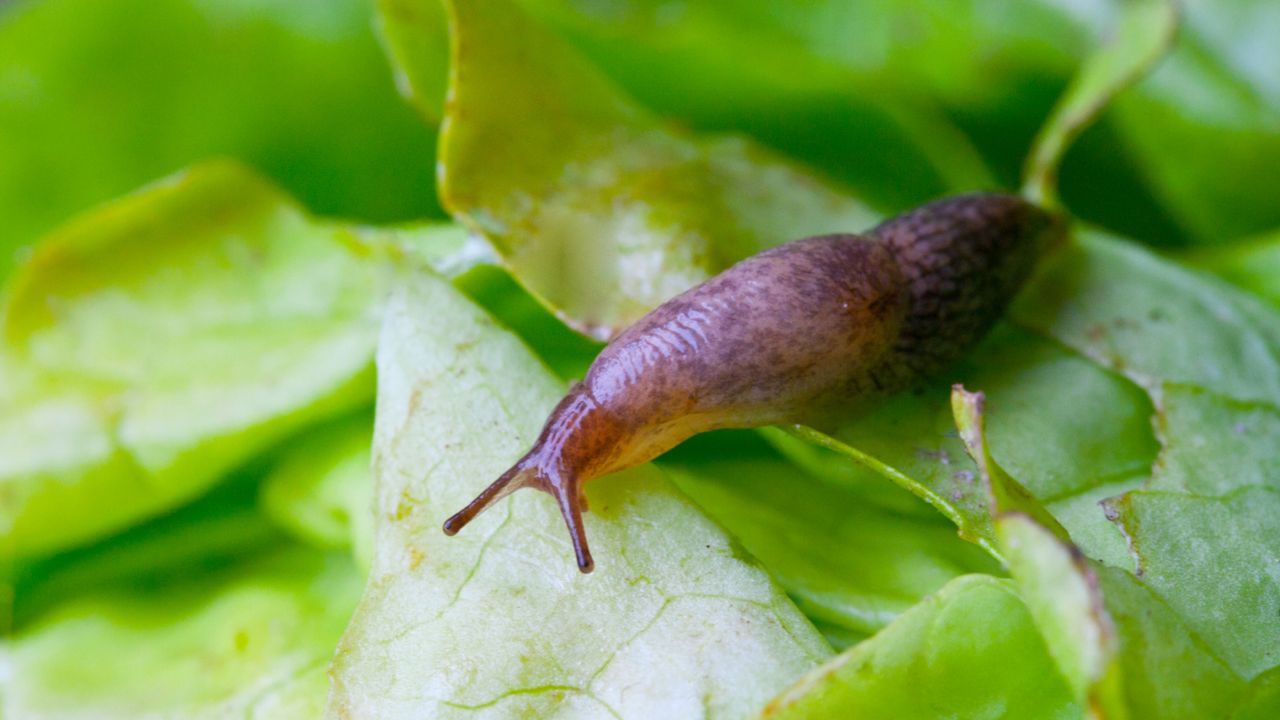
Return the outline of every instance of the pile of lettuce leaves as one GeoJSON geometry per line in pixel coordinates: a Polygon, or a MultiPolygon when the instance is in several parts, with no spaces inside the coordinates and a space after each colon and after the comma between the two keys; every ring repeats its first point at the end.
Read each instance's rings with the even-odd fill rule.
{"type": "Polygon", "coordinates": [[[993,3],[979,0],[694,3],[648,0],[10,0],[0,4],[0,525],[0,716],[7,718],[610,718],[1280,718],[1280,194],[1280,16],[1271,0],[993,3]],[[803,427],[707,433],[649,464],[591,484],[588,525],[598,569],[579,574],[553,502],[539,493],[516,493],[452,539],[439,524],[522,453],[555,402],[611,336],[657,304],[759,250],[810,234],[866,230],[882,218],[945,194],[1004,187],[1072,216],[1070,245],[1050,257],[982,346],[934,382],[826,433],[803,427]]]}

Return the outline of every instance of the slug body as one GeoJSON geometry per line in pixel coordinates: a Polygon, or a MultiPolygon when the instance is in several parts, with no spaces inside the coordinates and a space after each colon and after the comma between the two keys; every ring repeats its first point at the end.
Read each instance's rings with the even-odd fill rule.
{"type": "Polygon", "coordinates": [[[445,522],[445,532],[453,535],[484,509],[517,488],[535,487],[555,496],[569,529],[580,569],[588,573],[593,567],[580,514],[587,508],[582,486],[589,480],[648,461],[695,434],[712,429],[803,422],[866,409],[879,398],[919,383],[963,355],[987,333],[1047,249],[1062,240],[1062,225],[1044,211],[1018,197],[998,194],[971,194],[938,201],[891,219],[864,235],[828,235],[799,240],[755,255],[651,311],[612,341],[552,413],[532,449],[465,508],[445,522]]]}

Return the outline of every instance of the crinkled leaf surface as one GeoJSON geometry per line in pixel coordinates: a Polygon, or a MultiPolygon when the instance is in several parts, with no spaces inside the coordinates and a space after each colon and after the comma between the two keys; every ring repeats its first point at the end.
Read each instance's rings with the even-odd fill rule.
{"type": "Polygon", "coordinates": [[[380,221],[406,219],[438,211],[433,199],[432,136],[397,97],[370,25],[370,0],[224,2],[220,0],[20,0],[0,6],[0,161],[0,278],[10,272],[16,248],[30,243],[72,214],[211,156],[230,155],[252,163],[282,183],[314,211],[380,221]]]}
{"type": "Polygon", "coordinates": [[[1226,497],[1204,497],[1183,493],[1138,490],[1110,504],[1128,534],[1145,583],[1159,592],[1237,672],[1247,679],[1280,663],[1280,626],[1280,580],[1276,569],[1280,562],[1280,496],[1274,487],[1247,487],[1226,497]]]}
{"type": "Polygon", "coordinates": [[[1056,669],[1025,605],[1008,582],[981,575],[960,577],[899,617],[884,630],[807,675],[766,707],[761,717],[771,720],[836,717],[934,718],[943,717],[984,718],[1080,718],[1082,713],[1056,669]]]}
{"type": "Polygon", "coordinates": [[[1277,664],[1276,649],[1280,623],[1280,580],[1272,571],[1280,557],[1280,527],[1276,526],[1277,480],[1273,449],[1277,446],[1277,403],[1280,398],[1280,311],[1219,281],[1176,267],[1139,249],[1099,237],[1089,237],[1055,266],[1014,311],[1016,317],[1143,384],[1158,404],[1162,454],[1149,485],[1109,503],[1109,511],[1124,530],[1142,578],[1237,672],[1247,679],[1277,664]]]}
{"type": "Polygon", "coordinates": [[[7,718],[214,718],[237,717],[270,719],[315,718],[321,712],[327,692],[326,664],[359,595],[362,577],[347,557],[299,548],[286,548],[197,577],[183,575],[125,588],[87,590],[13,636],[0,651],[6,674],[0,682],[0,709],[7,718]]]}
{"type": "Polygon", "coordinates": [[[5,376],[0,400],[0,481],[5,540],[18,555],[46,552],[98,536],[192,497],[238,463],[311,421],[367,401],[372,393],[372,357],[389,266],[345,228],[316,223],[279,192],[236,164],[215,163],[191,170],[82,217],[46,238],[10,285],[3,320],[5,376]]]}
{"type": "Polygon", "coordinates": [[[737,452],[732,457],[696,460],[687,451],[671,464],[664,464],[678,486],[747,548],[780,583],[808,617],[854,634],[869,635],[879,630],[892,619],[961,573],[997,570],[993,562],[976,547],[961,541],[944,518],[904,516],[872,500],[859,488],[827,482],[774,454],[737,452]]]}
{"type": "MultiPolygon", "coordinates": [[[[491,239],[519,280],[581,330],[602,339],[613,334],[662,301],[694,285],[733,261],[790,239],[819,233],[866,229],[876,218],[865,206],[810,173],[741,138],[697,138],[662,124],[628,98],[592,65],[505,0],[450,3],[452,38],[451,82],[441,145],[441,198],[454,216],[491,239]]],[[[401,69],[412,78],[417,70],[407,66],[401,69]]]]}
{"type": "MultiPolygon", "coordinates": [[[[1237,701],[1243,683],[1275,666],[1280,624],[1280,580],[1272,571],[1280,557],[1275,458],[1280,421],[1274,405],[1280,353],[1280,320],[1275,309],[1223,283],[1178,267],[1137,247],[1088,232],[1049,265],[1017,303],[1010,317],[1024,338],[1029,332],[1061,343],[1027,369],[1057,355],[1080,371],[1070,380],[1060,371],[1047,376],[1042,396],[1034,394],[1036,374],[1009,363],[1036,343],[1023,344],[1001,357],[988,353],[1000,334],[953,373],[972,387],[989,387],[991,453],[1047,506],[1089,555],[1114,567],[1098,569],[1105,605],[1116,619],[1127,706],[1132,716],[1193,717],[1224,711],[1237,701]],[[1161,450],[1150,479],[1151,430],[1142,427],[1151,414],[1161,450]],[[1110,476],[1089,466],[1099,458],[1127,459],[1110,476]],[[1096,451],[1060,452],[1091,436],[1096,438],[1096,451]],[[967,375],[968,364],[985,362],[990,376],[967,375]],[[1082,377],[1101,381],[1093,404],[1082,377]],[[1060,413],[1081,426],[1054,425],[1060,413]],[[1171,685],[1199,690],[1177,693],[1160,689],[1171,685]]],[[[896,400],[878,415],[836,433],[847,452],[909,485],[919,482],[927,496],[970,527],[984,528],[986,498],[954,475],[959,453],[920,444],[925,437],[946,437],[938,414],[930,414],[927,394],[896,400]]],[[[1106,673],[1090,675],[1066,660],[1075,687],[1103,681],[1106,673]]],[[[1059,582],[1037,595],[1042,599],[1068,590],[1059,582]]]]}
{"type": "Polygon", "coordinates": [[[1096,232],[1081,233],[1077,244],[1063,251],[1012,308],[1014,321],[1064,344],[1102,366],[1116,370],[1158,396],[1160,383],[1173,382],[1195,386],[1240,400],[1280,404],[1280,326],[1275,309],[1225,284],[1180,267],[1136,246],[1096,232]]]}
{"type": "Polygon", "coordinates": [[[516,493],[450,539],[440,532],[441,522],[507,467],[532,439],[564,388],[519,342],[443,280],[423,275],[406,281],[390,302],[379,352],[379,396],[375,434],[376,538],[373,565],[365,595],[340,645],[332,670],[335,686],[329,714],[339,717],[473,717],[610,715],[620,717],[740,717],[756,709],[789,680],[828,656],[830,650],[772,580],[650,466],[589,486],[588,529],[598,566],[590,576],[578,573],[558,510],[549,498],[534,492],[516,493]]]}
{"type": "Polygon", "coordinates": [[[1002,551],[1018,586],[1060,670],[1075,693],[1077,701],[1090,707],[1097,717],[1113,720],[1124,718],[1199,718],[1226,717],[1239,700],[1244,683],[1217,658],[1152,591],[1123,570],[1095,565],[1025,515],[1010,514],[997,519],[1002,551]]]}

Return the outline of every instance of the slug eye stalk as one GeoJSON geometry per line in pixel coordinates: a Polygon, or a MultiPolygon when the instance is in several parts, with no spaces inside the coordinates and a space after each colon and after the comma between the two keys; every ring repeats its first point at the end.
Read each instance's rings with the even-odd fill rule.
{"type": "Polygon", "coordinates": [[[453,536],[484,511],[520,488],[531,487],[547,492],[555,498],[570,534],[578,567],[583,574],[592,572],[594,564],[587,541],[582,515],[587,503],[578,483],[573,481],[566,482],[550,480],[535,468],[518,463],[498,478],[462,509],[445,521],[442,529],[446,535],[453,536]]]}

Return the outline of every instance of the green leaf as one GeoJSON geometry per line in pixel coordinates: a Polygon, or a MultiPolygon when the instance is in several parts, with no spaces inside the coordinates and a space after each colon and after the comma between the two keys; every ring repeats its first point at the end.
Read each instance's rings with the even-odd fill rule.
{"type": "Polygon", "coordinates": [[[1192,385],[1232,398],[1280,404],[1280,318],[1275,309],[1222,282],[1182,268],[1139,247],[1096,232],[1079,233],[1079,241],[1059,254],[1010,311],[1014,321],[1044,336],[1051,337],[1101,365],[1125,375],[1157,396],[1163,381],[1192,385]]]}
{"type": "Polygon", "coordinates": [[[1224,497],[1204,497],[1183,493],[1144,490],[1131,492],[1109,505],[1124,528],[1134,552],[1143,582],[1158,593],[1245,680],[1280,664],[1280,583],[1270,570],[1280,564],[1280,492],[1275,488],[1251,487],[1224,497]]]}
{"type": "Polygon", "coordinates": [[[1098,236],[1088,236],[1059,260],[1014,310],[1015,317],[1142,384],[1157,402],[1162,453],[1150,484],[1109,503],[1109,512],[1123,530],[1145,584],[1155,590],[1234,670],[1247,680],[1280,662],[1280,582],[1263,570],[1280,562],[1280,527],[1276,522],[1278,479],[1274,450],[1280,440],[1280,311],[1232,287],[1159,259],[1142,250],[1098,236]]]}
{"type": "Polygon", "coordinates": [[[1173,52],[1145,82],[1117,98],[1112,117],[1126,150],[1158,198],[1197,243],[1220,244],[1280,226],[1280,205],[1275,202],[1272,179],[1280,157],[1280,83],[1272,40],[1280,33],[1280,18],[1270,0],[1239,0],[1221,3],[1186,3],[1185,19],[1173,52]]]}
{"type": "Polygon", "coordinates": [[[373,484],[370,471],[373,419],[369,413],[363,412],[328,425],[312,429],[282,450],[282,456],[262,484],[261,499],[263,509],[274,521],[300,538],[322,548],[351,548],[361,567],[367,568],[371,562],[373,537],[373,484]]]}
{"type": "Polygon", "coordinates": [[[1273,232],[1252,240],[1189,255],[1185,259],[1194,265],[1208,270],[1228,281],[1265,299],[1276,305],[1280,305],[1280,232],[1273,232]]]}
{"type": "Polygon", "coordinates": [[[1256,678],[1250,685],[1248,694],[1245,700],[1231,717],[1231,720],[1266,720],[1280,714],[1280,668],[1276,668],[1256,678]]]}
{"type": "Polygon", "coordinates": [[[87,590],[7,640],[0,653],[7,671],[0,683],[5,717],[76,718],[180,717],[185,718],[315,718],[321,712],[327,692],[326,663],[360,593],[361,577],[348,558],[289,547],[196,577],[179,577],[125,588],[87,590]]]}
{"type": "Polygon", "coordinates": [[[1244,683],[1200,642],[1157,596],[1123,570],[1095,566],[1073,546],[1060,540],[1025,515],[1009,514],[997,520],[1003,550],[1013,576],[1057,664],[1079,702],[1090,708],[1094,717],[1116,720],[1131,718],[1195,719],[1226,716],[1240,697],[1244,683]]]}
{"type": "Polygon", "coordinates": [[[1024,193],[1041,204],[1057,206],[1057,171],[1063,155],[1070,143],[1094,120],[1116,95],[1146,74],[1168,50],[1173,41],[1178,17],[1177,5],[1171,0],[1132,0],[1124,3],[1112,35],[1104,45],[1087,58],[1041,130],[1029,156],[1024,193]]]}
{"type": "Polygon", "coordinates": [[[621,717],[688,716],[741,717],[830,652],[823,641],[764,571],[740,555],[729,538],[668,484],[656,469],[645,466],[587,487],[591,512],[585,520],[599,566],[590,576],[578,573],[556,504],[537,492],[516,493],[451,539],[440,532],[441,522],[487,484],[526,447],[565,388],[520,343],[446,282],[426,274],[407,281],[392,295],[379,351],[379,393],[375,437],[376,507],[374,559],[367,591],[341,643],[333,668],[332,714],[386,717],[465,717],[479,711],[546,717],[609,713],[621,717]]]}
{"type": "Polygon", "coordinates": [[[957,524],[962,536],[996,552],[988,497],[956,431],[950,401],[950,382],[983,389],[988,399],[987,434],[992,458],[1042,501],[1090,555],[1114,564],[1128,564],[1123,538],[1107,520],[1095,501],[1133,487],[1146,478],[1157,448],[1150,426],[1151,403],[1138,388],[1053,344],[1013,327],[1002,326],[967,358],[918,393],[897,396],[866,417],[835,427],[828,436],[806,429],[802,434],[918,494],[957,524]]]}
{"type": "Polygon", "coordinates": [[[1030,517],[1019,513],[1006,513],[995,519],[1001,551],[1058,668],[1070,686],[1076,702],[1091,708],[1099,716],[1121,720],[1128,717],[1127,708],[1121,696],[1118,644],[1113,621],[1104,604],[1096,571],[1074,546],[1030,517]]]}
{"type": "MultiPolygon", "coordinates": [[[[1096,568],[1050,524],[1037,520],[1043,512],[1020,501],[1014,513],[996,519],[1002,551],[1077,698],[1105,717],[1223,717],[1239,698],[1242,682],[1277,664],[1275,635],[1280,629],[1280,585],[1262,569],[1280,564],[1280,526],[1273,520],[1277,513],[1274,449],[1280,436],[1280,414],[1270,407],[1231,402],[1204,390],[1166,385],[1159,392],[1158,426],[1163,447],[1153,477],[1140,490],[1104,501],[1109,517],[1121,523],[1142,584],[1120,570],[1096,568]],[[1165,687],[1194,687],[1194,692],[1169,692],[1165,687]],[[1113,615],[1120,620],[1117,644],[1113,615]]],[[[975,420],[957,411],[957,421],[973,453],[985,452],[981,436],[970,439],[964,431],[975,420]]],[[[992,506],[1006,505],[995,492],[992,506]]],[[[979,462],[983,474],[992,466],[979,462]]]]}
{"type": "Polygon", "coordinates": [[[193,169],[82,217],[45,239],[11,284],[3,314],[4,374],[0,398],[0,501],[4,540],[18,556],[50,552],[94,538],[191,499],[236,465],[303,426],[367,402],[372,393],[372,364],[381,300],[392,267],[346,229],[313,221],[279,192],[236,164],[216,163],[193,169]]]}
{"type": "Polygon", "coordinates": [[[383,39],[400,92],[426,120],[437,125],[443,120],[445,100],[448,88],[449,64],[448,21],[444,9],[443,0],[377,0],[377,26],[383,39]]]}
{"type": "Polygon", "coordinates": [[[1163,444],[1154,475],[1143,489],[1176,491],[1207,497],[1222,497],[1247,487],[1280,487],[1280,457],[1273,442],[1280,437],[1280,411],[1271,406],[1230,400],[1210,392],[1187,386],[1164,385],[1160,408],[1155,420],[1163,444]]]}
{"type": "Polygon", "coordinates": [[[958,578],[890,624],[886,629],[809,674],[768,705],[760,717],[772,720],[833,717],[890,717],[899,719],[950,717],[979,718],[1073,718],[1081,715],[1034,625],[1025,605],[1007,582],[976,574],[958,578]]]}
{"type": "MultiPolygon", "coordinates": [[[[1280,647],[1280,583],[1266,570],[1280,563],[1275,450],[1280,443],[1280,416],[1275,401],[1280,375],[1280,312],[1231,287],[1181,268],[1136,247],[1096,234],[1084,234],[1052,262],[1013,308],[1012,321],[1094,361],[1066,355],[1081,370],[1073,377],[1058,371],[1044,376],[1043,395],[1035,391],[1036,365],[1009,365],[1021,353],[1010,347],[998,355],[984,348],[953,372],[972,387],[991,387],[989,452],[1047,506],[1088,554],[1117,569],[1098,569],[1106,605],[1117,622],[1129,712],[1133,717],[1200,716],[1206,706],[1221,716],[1237,697],[1241,678],[1248,680],[1277,665],[1276,647],[1280,647]],[[1154,415],[1161,451],[1149,483],[1137,461],[1150,455],[1151,439],[1139,426],[1154,415]],[[1119,528],[1132,559],[1117,555],[1113,537],[1101,545],[1103,511],[1119,528]],[[1018,388],[1022,405],[998,422],[1006,407],[995,398],[1018,388]],[[1102,378],[1092,402],[1081,402],[1082,378],[1102,378]],[[1095,462],[1124,459],[1113,474],[1080,471],[1095,462]],[[1093,452],[1059,452],[1078,443],[1092,435],[1097,443],[1093,452]],[[1001,421],[1020,428],[1013,443],[1000,437],[1001,421]],[[1204,693],[1160,690],[1167,686],[1187,687],[1194,677],[1204,693]],[[969,363],[985,364],[987,376],[967,377],[969,363]],[[1134,386],[1100,371],[1099,365],[1126,375],[1134,386]],[[1135,568],[1140,585],[1118,569],[1135,568]],[[1073,492],[1086,506],[1062,500],[1073,492]],[[1140,386],[1155,404],[1141,397],[1140,386]]],[[[918,491],[951,515],[969,537],[990,543],[983,494],[956,477],[958,453],[924,438],[944,437],[937,415],[928,413],[927,394],[896,400],[864,423],[847,426],[826,442],[918,491]]],[[[1076,647],[1076,659],[1063,661],[1075,687],[1098,687],[1107,695],[1107,671],[1081,669],[1084,651],[1076,647]]],[[[1079,634],[1079,623],[1048,599],[1069,589],[1057,584],[1035,594],[1054,622],[1079,634]]],[[[1053,646],[1068,633],[1045,620],[1053,646]]]]}
{"type": "MultiPolygon", "coordinates": [[[[888,207],[905,207],[946,191],[991,186],[994,181],[970,142],[940,111],[903,87],[902,73],[884,72],[884,79],[867,77],[866,68],[847,68],[824,52],[797,44],[782,23],[739,22],[749,13],[777,12],[777,6],[736,3],[730,11],[704,4],[673,13],[652,2],[632,2],[625,11],[609,12],[563,0],[521,0],[519,6],[561,33],[646,106],[706,130],[740,130],[783,152],[819,167],[857,189],[859,196],[888,207]]],[[[447,23],[439,2],[384,0],[380,5],[389,54],[412,101],[433,124],[441,121],[447,81],[447,23]]],[[[790,21],[826,30],[827,16],[840,7],[802,8],[790,21]]],[[[881,33],[884,26],[853,17],[845,26],[851,32],[881,33]]],[[[863,45],[863,38],[845,37],[841,47],[863,45]]],[[[946,32],[964,29],[962,22],[946,32]]]]}
{"type": "Polygon", "coordinates": [[[833,484],[808,473],[776,455],[739,450],[730,457],[676,460],[663,463],[678,487],[758,558],[810,619],[823,623],[825,634],[834,628],[864,636],[878,631],[898,615],[960,574],[998,570],[979,549],[960,540],[946,521],[935,516],[906,517],[873,501],[859,488],[833,484]]]}
{"type": "Polygon", "coordinates": [[[1065,539],[1069,536],[1066,531],[1017,480],[1010,476],[992,457],[987,441],[985,430],[985,396],[981,393],[969,393],[962,385],[957,384],[952,387],[951,402],[952,411],[960,437],[969,456],[978,468],[977,484],[987,499],[987,503],[993,516],[1003,513],[1016,512],[1028,515],[1057,537],[1065,539]]]}
{"type": "Polygon", "coordinates": [[[180,577],[197,577],[203,573],[215,572],[242,559],[278,547],[285,538],[279,530],[262,515],[257,506],[257,491],[263,468],[256,462],[228,476],[206,495],[170,513],[130,528],[105,540],[30,561],[18,561],[13,568],[13,615],[4,619],[13,623],[5,630],[20,629],[63,602],[109,588],[153,586],[180,577]]]}
{"type": "MultiPolygon", "coordinates": [[[[441,198],[456,218],[491,239],[518,279],[578,329],[603,340],[653,307],[746,255],[799,236],[868,227],[876,217],[865,206],[804,170],[740,138],[698,138],[662,124],[628,98],[595,68],[507,2],[487,0],[451,5],[453,40],[452,82],[441,143],[441,198]]],[[[408,77],[426,70],[405,66],[408,77]]]]}
{"type": "Polygon", "coordinates": [[[1091,717],[1119,720],[1130,717],[1223,717],[1239,696],[1241,680],[1199,643],[1157,597],[1122,570],[1095,566],[1070,540],[1053,518],[990,458],[984,430],[983,395],[953,390],[953,406],[957,424],[970,455],[975,459],[993,513],[999,548],[1057,665],[1072,690],[1075,701],[1088,708],[1091,717]],[[1195,689],[1190,693],[1166,689],[1166,685],[1195,689]]]}
{"type": "Polygon", "coordinates": [[[72,214],[211,156],[235,156],[264,170],[317,212],[386,222],[440,213],[433,198],[433,137],[397,97],[370,26],[370,0],[226,2],[211,0],[29,0],[0,7],[0,164],[0,279],[8,274],[15,260],[14,250],[33,241],[72,214]]]}

